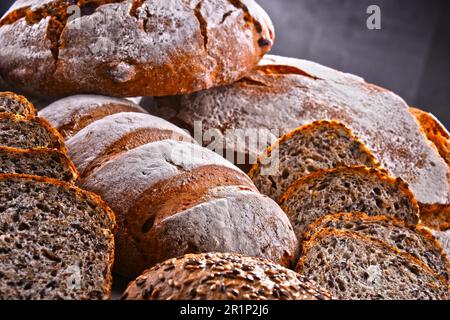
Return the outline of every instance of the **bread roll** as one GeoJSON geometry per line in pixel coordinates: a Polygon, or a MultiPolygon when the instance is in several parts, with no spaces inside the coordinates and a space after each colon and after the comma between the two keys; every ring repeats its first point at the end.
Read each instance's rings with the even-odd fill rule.
{"type": "Polygon", "coordinates": [[[55,0],[18,0],[0,21],[0,72],[7,83],[14,85],[15,89],[38,97],[61,96],[90,92],[123,97],[172,95],[197,91],[219,85],[229,84],[246,75],[271,48],[274,38],[273,25],[264,10],[252,0],[142,0],[138,1],[94,0],[63,1],[55,0]]]}
{"type": "Polygon", "coordinates": [[[319,288],[315,284],[299,274],[275,264],[271,261],[247,257],[238,254],[220,253],[209,253],[205,254],[189,254],[179,258],[166,261],[145,272],[129,285],[122,297],[125,300],[268,300],[327,300],[331,298],[328,292],[319,288]]]}

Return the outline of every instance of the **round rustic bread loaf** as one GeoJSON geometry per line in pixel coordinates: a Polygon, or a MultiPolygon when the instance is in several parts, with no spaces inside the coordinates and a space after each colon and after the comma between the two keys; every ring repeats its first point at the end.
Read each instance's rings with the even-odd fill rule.
{"type": "Polygon", "coordinates": [[[17,0],[0,22],[0,73],[6,83],[21,91],[38,96],[66,96],[71,94],[92,92],[115,96],[157,96],[187,93],[234,82],[248,73],[271,48],[274,38],[273,26],[270,19],[261,7],[252,0],[140,0],[136,1],[118,0],[83,0],[71,1],[49,0],[17,0]]]}
{"type": "Polygon", "coordinates": [[[305,277],[267,260],[247,257],[238,254],[220,253],[208,253],[206,254],[189,254],[182,257],[168,260],[146,271],[134,281],[130,283],[122,298],[126,300],[266,300],[327,300],[331,298],[328,292],[319,288],[305,277]]]}
{"type": "MultiPolygon", "coordinates": [[[[122,112],[110,115],[104,114],[102,118],[92,122],[67,140],[69,154],[80,171],[81,184],[84,188],[100,195],[116,213],[118,224],[116,239],[116,257],[115,270],[124,275],[135,277],[148,268],[164,260],[190,253],[213,252],[232,252],[269,259],[289,268],[297,260],[298,243],[287,216],[273,200],[260,194],[249,177],[227,160],[206,148],[199,146],[186,132],[164,120],[144,113],[122,112]]],[[[40,113],[55,118],[59,113],[58,102],[40,113]]],[[[86,117],[90,114],[98,114],[95,109],[78,104],[78,108],[87,112],[86,117]]],[[[72,120],[72,116],[67,112],[68,119],[60,119],[62,124],[72,120]]],[[[76,113],[77,106],[73,105],[72,111],[76,113]]],[[[74,127],[79,126],[75,118],[74,127]]]]}

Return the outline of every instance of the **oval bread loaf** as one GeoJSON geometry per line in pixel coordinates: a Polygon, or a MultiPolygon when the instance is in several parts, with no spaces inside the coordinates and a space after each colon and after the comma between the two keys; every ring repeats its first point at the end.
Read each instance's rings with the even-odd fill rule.
{"type": "MultiPolygon", "coordinates": [[[[146,114],[126,112],[110,115],[89,124],[67,141],[69,152],[81,172],[83,187],[100,195],[116,213],[119,228],[116,238],[116,271],[122,274],[135,277],[143,271],[159,262],[188,253],[215,252],[234,252],[268,259],[290,268],[297,258],[298,244],[290,222],[279,206],[271,199],[259,193],[250,178],[232,164],[213,152],[196,144],[192,138],[182,130],[161,119],[146,114]]],[[[47,115],[58,111],[50,106],[44,111],[47,115]]]]}
{"type": "Polygon", "coordinates": [[[51,0],[18,0],[0,21],[0,72],[7,84],[14,85],[16,90],[38,96],[67,96],[73,94],[91,92],[121,97],[173,95],[192,92],[233,82],[247,74],[271,48],[274,38],[273,25],[264,10],[253,0],[79,0],[73,1],[51,0]]]}
{"type": "Polygon", "coordinates": [[[222,253],[208,253],[206,254],[189,254],[179,258],[168,260],[146,271],[129,285],[122,297],[125,300],[327,300],[332,297],[328,292],[319,288],[312,282],[299,274],[275,264],[268,260],[252,258],[236,254],[222,253]]]}

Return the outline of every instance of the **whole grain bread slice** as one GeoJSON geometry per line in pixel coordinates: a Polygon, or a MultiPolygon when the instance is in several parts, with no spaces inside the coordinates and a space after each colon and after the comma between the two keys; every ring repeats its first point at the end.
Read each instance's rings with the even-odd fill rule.
{"type": "Polygon", "coordinates": [[[5,112],[21,116],[28,118],[33,117],[37,114],[34,106],[23,96],[18,95],[12,92],[0,92],[0,113],[5,113],[5,112]]]}
{"type": "Polygon", "coordinates": [[[379,168],[380,165],[371,152],[345,125],[335,121],[317,121],[301,127],[280,138],[277,142],[266,150],[266,154],[260,157],[249,173],[255,184],[261,192],[275,200],[294,182],[300,178],[319,170],[335,168],[341,166],[362,165],[373,168],[379,168]]]}
{"type": "Polygon", "coordinates": [[[301,242],[304,233],[312,222],[326,215],[341,212],[363,212],[372,216],[377,215],[384,215],[391,216],[404,221],[409,224],[416,225],[419,220],[419,210],[417,202],[407,184],[400,179],[395,179],[389,176],[385,172],[360,166],[344,167],[319,171],[303,178],[294,183],[279,199],[280,205],[289,217],[298,238],[301,242]]]}
{"type": "Polygon", "coordinates": [[[330,291],[335,298],[339,299],[426,300],[444,300],[449,299],[448,283],[444,282],[419,260],[408,254],[400,251],[382,241],[371,239],[349,231],[325,229],[318,233],[304,246],[305,254],[300,260],[297,266],[296,271],[316,282],[320,286],[330,291]]]}
{"type": "Polygon", "coordinates": [[[380,240],[399,250],[410,254],[421,261],[437,274],[448,282],[449,280],[450,264],[445,253],[440,245],[430,231],[424,228],[406,225],[405,223],[397,219],[385,216],[370,216],[364,213],[353,212],[351,213],[341,213],[325,216],[317,220],[310,225],[304,236],[304,244],[308,241],[318,232],[324,229],[333,230],[347,230],[361,235],[367,238],[380,240]]]}
{"type": "Polygon", "coordinates": [[[58,149],[63,152],[67,151],[64,145],[63,139],[57,131],[44,119],[36,117],[29,119],[24,119],[23,117],[7,113],[2,113],[0,116],[0,146],[3,146],[22,149],[40,148],[38,147],[58,149]]]}
{"type": "Polygon", "coordinates": [[[47,177],[68,182],[75,182],[78,178],[78,171],[73,163],[66,154],[56,149],[39,148],[37,149],[21,149],[6,147],[0,147],[0,174],[26,174],[47,177]]]}
{"type": "Polygon", "coordinates": [[[114,242],[113,231],[115,227],[115,216],[99,197],[69,184],[52,179],[26,175],[0,174],[0,279],[0,298],[7,299],[105,299],[110,298],[111,284],[111,270],[114,257],[114,242]]]}

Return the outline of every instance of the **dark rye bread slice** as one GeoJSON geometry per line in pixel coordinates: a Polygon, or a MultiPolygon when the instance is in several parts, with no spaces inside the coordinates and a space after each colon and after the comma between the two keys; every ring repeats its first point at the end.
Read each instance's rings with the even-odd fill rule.
{"type": "Polygon", "coordinates": [[[352,212],[354,213],[341,213],[325,216],[317,220],[310,225],[304,236],[304,244],[308,241],[318,232],[323,229],[334,230],[347,230],[369,238],[381,240],[400,251],[408,253],[420,260],[438,275],[442,277],[448,282],[449,280],[450,264],[442,248],[430,231],[424,228],[406,225],[405,223],[397,219],[385,216],[372,216],[362,213],[352,212]]]}
{"type": "Polygon", "coordinates": [[[39,116],[44,118],[50,122],[60,133],[67,140],[88,125],[109,115],[124,112],[133,112],[146,113],[144,109],[129,100],[97,95],[75,95],[58,100],[39,111],[39,116]]]}
{"type": "Polygon", "coordinates": [[[334,298],[341,299],[420,300],[446,300],[450,298],[449,294],[448,283],[441,280],[424,264],[419,260],[408,254],[397,250],[382,241],[367,238],[353,232],[337,230],[332,231],[325,229],[318,233],[308,242],[304,246],[304,255],[298,263],[296,271],[301,274],[313,280],[320,286],[330,291],[334,298]]]}
{"type": "Polygon", "coordinates": [[[0,298],[8,299],[109,299],[111,291],[111,270],[114,257],[114,244],[113,231],[115,224],[113,213],[98,196],[57,180],[25,175],[0,175],[0,298]]]}
{"type": "Polygon", "coordinates": [[[317,287],[314,283],[303,276],[267,260],[228,253],[207,253],[205,254],[190,254],[177,258],[168,260],[146,271],[136,279],[130,283],[122,297],[125,300],[328,300],[332,297],[328,292],[317,287]]]}
{"type": "Polygon", "coordinates": [[[78,172],[75,166],[66,154],[56,149],[39,148],[37,149],[21,149],[6,147],[0,147],[0,174],[7,174],[11,173],[20,174],[26,174],[47,177],[68,182],[75,182],[78,178],[78,172]]]}
{"type": "MultiPolygon", "coordinates": [[[[408,183],[420,203],[433,204],[448,204],[450,197],[450,186],[448,182],[448,166],[434,149],[423,135],[413,116],[409,112],[409,107],[400,97],[389,91],[367,83],[362,78],[334,70],[309,61],[267,55],[254,70],[244,78],[230,85],[197,92],[189,95],[155,99],[157,105],[148,109],[151,114],[160,115],[172,122],[187,128],[193,128],[195,122],[201,122],[204,131],[215,130],[214,144],[223,144],[227,140],[244,141],[247,134],[247,128],[258,129],[259,137],[266,133],[270,136],[286,134],[298,127],[318,120],[336,120],[348,126],[359,139],[364,142],[390,174],[403,179],[408,183]]],[[[268,145],[261,140],[259,144],[235,144],[237,154],[262,154],[268,145]]],[[[213,141],[205,139],[203,144],[208,145],[213,141]]],[[[272,145],[273,141],[268,139],[267,143],[272,145]]]]}
{"type": "Polygon", "coordinates": [[[0,146],[3,146],[22,149],[41,148],[49,148],[58,149],[66,153],[66,150],[63,140],[59,133],[45,120],[37,117],[29,119],[25,119],[19,116],[6,113],[0,114],[0,146]]]}
{"type": "Polygon", "coordinates": [[[265,154],[259,158],[257,163],[250,170],[249,175],[261,193],[269,196],[275,200],[294,182],[302,177],[322,169],[329,169],[343,166],[360,165],[378,169],[380,165],[367,147],[344,125],[335,121],[317,121],[299,128],[282,137],[273,145],[267,149],[265,154]]]}
{"type": "Polygon", "coordinates": [[[24,97],[11,92],[0,92],[0,113],[8,112],[13,114],[22,116],[27,118],[32,117],[36,115],[36,111],[33,105],[24,97]]]}
{"type": "Polygon", "coordinates": [[[341,212],[362,212],[372,215],[386,215],[394,217],[413,225],[417,224],[419,220],[419,209],[416,201],[407,184],[400,179],[394,179],[380,170],[357,167],[344,167],[316,172],[297,181],[280,197],[279,203],[288,216],[300,241],[302,240],[304,233],[312,222],[326,215],[341,212]]]}

